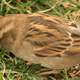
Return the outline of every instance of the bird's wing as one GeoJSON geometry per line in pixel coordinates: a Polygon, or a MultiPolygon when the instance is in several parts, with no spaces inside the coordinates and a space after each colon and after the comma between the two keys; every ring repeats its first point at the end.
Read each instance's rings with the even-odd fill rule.
{"type": "Polygon", "coordinates": [[[37,15],[35,14],[28,16],[29,17],[30,23],[29,27],[28,32],[27,31],[25,38],[26,36],[26,40],[30,42],[34,48],[34,51],[35,55],[43,57],[54,56],[66,56],[64,53],[72,46],[73,40],[70,33],[68,32],[67,31],[67,27],[68,27],[66,23],[62,20],[60,18],[54,17],[48,15],[40,14],[37,15]]]}

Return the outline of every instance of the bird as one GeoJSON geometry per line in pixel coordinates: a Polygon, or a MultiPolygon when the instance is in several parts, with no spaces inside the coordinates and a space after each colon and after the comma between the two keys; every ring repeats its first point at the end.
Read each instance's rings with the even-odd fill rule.
{"type": "Polygon", "coordinates": [[[61,69],[73,66],[73,65],[80,64],[80,25],[72,24],[70,24],[65,20],[61,17],[55,16],[56,15],[51,15],[44,13],[32,13],[30,14],[9,14],[4,16],[0,16],[0,48],[4,48],[9,50],[11,52],[16,56],[23,59],[23,60],[31,62],[31,63],[40,64],[45,67],[52,69],[61,69]]]}

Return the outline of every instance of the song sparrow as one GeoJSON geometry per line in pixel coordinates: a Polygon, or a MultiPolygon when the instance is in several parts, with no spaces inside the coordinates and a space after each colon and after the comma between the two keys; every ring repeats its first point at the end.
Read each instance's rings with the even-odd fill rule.
{"type": "Polygon", "coordinates": [[[80,25],[76,26],[70,25],[63,19],[59,17],[55,16],[51,16],[47,14],[41,13],[34,13],[32,14],[12,14],[0,17],[0,47],[3,48],[9,49],[10,51],[18,57],[19,57],[25,60],[29,61],[33,63],[38,63],[42,65],[43,66],[54,69],[61,69],[65,67],[69,67],[73,65],[78,64],[80,63],[80,25]]]}

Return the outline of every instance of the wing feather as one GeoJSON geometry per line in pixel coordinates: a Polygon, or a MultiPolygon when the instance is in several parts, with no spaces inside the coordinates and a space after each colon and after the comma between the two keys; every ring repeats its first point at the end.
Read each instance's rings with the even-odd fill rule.
{"type": "Polygon", "coordinates": [[[70,34],[70,33],[67,32],[67,26],[67,25],[64,24],[66,23],[62,24],[61,25],[61,21],[60,21],[56,19],[55,18],[55,17],[50,16],[46,16],[45,19],[43,15],[38,15],[40,16],[30,16],[29,19],[31,23],[30,26],[29,31],[25,34],[27,34],[26,37],[27,41],[29,41],[32,45],[34,47],[34,51],[35,55],[40,56],[46,57],[51,56],[61,56],[65,55],[66,56],[64,53],[72,46],[73,40],[70,34]],[[58,21],[58,23],[56,22],[58,21]],[[63,28],[64,26],[65,28],[63,28]],[[64,29],[65,29],[66,29],[65,31],[64,29]]]}

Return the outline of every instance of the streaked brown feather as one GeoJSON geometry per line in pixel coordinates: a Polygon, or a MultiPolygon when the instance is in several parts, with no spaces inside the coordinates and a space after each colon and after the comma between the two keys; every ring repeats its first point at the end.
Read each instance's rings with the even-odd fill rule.
{"type": "MultiPolygon", "coordinates": [[[[74,31],[77,31],[77,29],[76,27],[73,31],[73,26],[70,25],[63,19],[55,16],[51,16],[46,14],[40,13],[36,13],[32,14],[20,14],[8,15],[2,18],[0,18],[1,23],[0,24],[0,47],[6,48],[8,49],[16,55],[16,56],[28,61],[31,61],[33,63],[39,63],[46,67],[52,68],[54,69],[56,68],[61,69],[65,67],[68,67],[72,65],[79,64],[80,62],[80,35],[79,35],[74,31]]],[[[79,31],[78,32],[79,34],[79,31]]]]}

